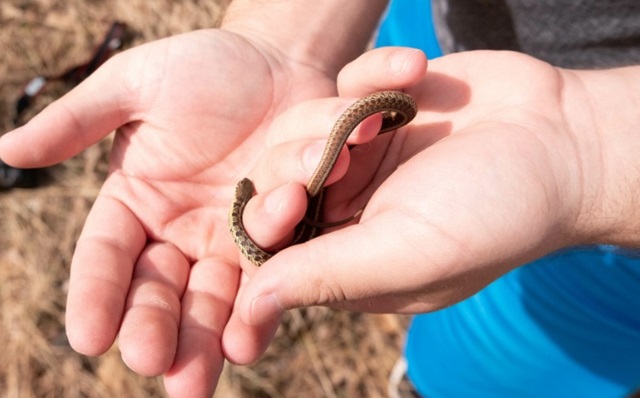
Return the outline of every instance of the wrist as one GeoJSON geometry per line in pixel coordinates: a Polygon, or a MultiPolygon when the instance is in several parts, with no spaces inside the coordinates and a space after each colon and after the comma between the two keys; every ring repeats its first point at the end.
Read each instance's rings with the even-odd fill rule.
{"type": "Polygon", "coordinates": [[[291,0],[287,1],[235,0],[229,7],[222,23],[222,28],[237,33],[268,50],[273,61],[313,68],[334,79],[342,67],[364,51],[388,0],[355,0],[346,2],[342,0],[326,0],[314,2],[291,0]]]}
{"type": "Polygon", "coordinates": [[[574,91],[577,95],[573,103],[573,113],[570,124],[576,135],[576,141],[579,151],[582,155],[583,191],[583,203],[579,224],[587,241],[640,247],[640,66],[595,71],[579,71],[575,72],[580,88],[574,91]]]}

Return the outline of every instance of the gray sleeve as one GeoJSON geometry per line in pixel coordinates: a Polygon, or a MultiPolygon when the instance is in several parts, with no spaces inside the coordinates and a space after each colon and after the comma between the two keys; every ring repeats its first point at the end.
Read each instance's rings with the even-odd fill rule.
{"type": "Polygon", "coordinates": [[[634,64],[640,64],[640,1],[636,0],[432,0],[433,15],[437,36],[444,53],[481,49],[512,50],[524,52],[558,66],[577,68],[609,67],[634,64]]]}

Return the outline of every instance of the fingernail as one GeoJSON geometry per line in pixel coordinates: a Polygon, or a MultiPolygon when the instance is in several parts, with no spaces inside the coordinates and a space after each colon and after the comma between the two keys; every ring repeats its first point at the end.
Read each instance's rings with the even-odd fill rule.
{"type": "Polygon", "coordinates": [[[276,295],[271,293],[266,295],[260,296],[253,300],[251,307],[251,323],[254,325],[260,325],[278,316],[285,311],[276,295]]]}
{"type": "Polygon", "coordinates": [[[302,160],[302,167],[306,172],[311,173],[315,170],[320,162],[321,157],[325,147],[326,141],[317,141],[308,145],[305,149],[303,153],[302,160]]]}
{"type": "Polygon", "coordinates": [[[268,194],[264,201],[264,208],[267,213],[271,214],[276,215],[280,213],[284,207],[287,196],[286,194],[288,185],[279,187],[268,194]]]}

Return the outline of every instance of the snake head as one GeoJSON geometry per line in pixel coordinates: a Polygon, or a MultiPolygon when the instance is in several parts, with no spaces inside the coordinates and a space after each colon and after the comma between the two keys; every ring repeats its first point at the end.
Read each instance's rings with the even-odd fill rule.
{"type": "Polygon", "coordinates": [[[236,198],[251,198],[255,193],[255,187],[252,181],[248,178],[244,178],[236,185],[236,198]]]}

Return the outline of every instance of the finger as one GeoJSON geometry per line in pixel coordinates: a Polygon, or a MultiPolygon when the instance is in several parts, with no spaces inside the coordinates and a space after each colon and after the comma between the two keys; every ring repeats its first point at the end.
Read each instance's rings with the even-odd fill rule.
{"type": "MultiPolygon", "coordinates": [[[[359,224],[318,237],[304,244],[291,247],[275,256],[253,275],[246,288],[241,299],[239,310],[244,321],[250,324],[260,324],[280,315],[284,310],[300,306],[329,304],[365,298],[366,292],[358,292],[359,287],[367,286],[367,290],[373,289],[374,277],[373,266],[386,260],[387,241],[377,241],[372,235],[372,231],[359,224]],[[288,281],[283,284],[282,273],[286,268],[288,281]],[[373,261],[371,270],[367,270],[367,261],[373,261]],[[349,281],[357,281],[357,286],[349,286],[349,281]],[[304,280],[304,286],[297,285],[304,280]]],[[[385,290],[389,287],[389,280],[385,276],[385,290]]]]}
{"type": "Polygon", "coordinates": [[[232,363],[239,365],[249,365],[258,360],[263,353],[267,350],[280,325],[281,317],[276,316],[258,325],[248,325],[243,321],[238,312],[234,312],[229,320],[222,339],[222,346],[225,357],[232,363]]]}
{"type": "MultiPolygon", "coordinates": [[[[247,204],[242,215],[242,223],[252,241],[262,248],[269,252],[277,251],[291,241],[295,226],[302,220],[307,209],[307,194],[305,188],[307,182],[320,161],[325,146],[324,142],[299,140],[278,145],[261,158],[256,168],[255,178],[257,194],[247,204]],[[291,166],[297,163],[299,167],[291,166]]],[[[327,180],[327,184],[331,184],[341,178],[347,172],[349,153],[346,147],[327,180]]],[[[243,260],[242,266],[249,274],[253,273],[253,266],[243,260]]]]}
{"type": "Polygon", "coordinates": [[[138,260],[134,273],[129,295],[127,301],[127,307],[119,335],[119,345],[124,362],[134,371],[145,376],[157,376],[167,371],[173,363],[177,347],[181,308],[181,300],[188,278],[190,266],[183,254],[174,246],[166,244],[154,244],[147,247],[138,260]]]}
{"type": "MultiPolygon", "coordinates": [[[[353,98],[324,98],[305,101],[291,108],[276,118],[269,129],[267,140],[267,145],[272,147],[288,141],[303,139],[321,139],[326,141],[335,123],[343,112],[357,100],[358,95],[353,98]]],[[[351,134],[348,141],[349,144],[359,144],[368,141],[377,135],[380,129],[382,121],[381,115],[373,115],[361,123],[351,134]]]]}
{"type": "Polygon", "coordinates": [[[239,284],[239,269],[216,258],[208,258],[193,265],[186,290],[182,302],[182,311],[175,359],[169,371],[165,373],[164,383],[170,397],[208,397],[212,395],[223,367],[224,359],[220,342],[223,330],[229,318],[239,284]]]}
{"type": "Polygon", "coordinates": [[[115,56],[79,85],[67,94],[47,107],[27,124],[0,137],[0,159],[16,167],[44,167],[63,161],[75,155],[95,143],[120,126],[126,123],[133,112],[134,94],[122,84],[122,79],[114,77],[120,75],[127,56],[125,52],[115,56]]]}
{"type": "Polygon", "coordinates": [[[120,202],[106,196],[99,196],[90,213],[78,241],[72,261],[67,302],[66,319],[67,332],[70,344],[76,351],[88,355],[100,355],[111,347],[119,328],[135,262],[146,243],[146,234],[136,217],[120,202]]]}
{"type": "MultiPolygon", "coordinates": [[[[272,148],[259,158],[251,177],[255,184],[258,194],[290,182],[296,182],[305,186],[319,164],[326,146],[326,140],[296,140],[283,143],[272,148]]],[[[344,147],[331,173],[327,182],[329,184],[337,180],[345,174],[348,168],[349,160],[349,151],[344,147]]]]}
{"type": "MultiPolygon", "coordinates": [[[[253,242],[267,251],[273,251],[282,247],[290,241],[295,227],[303,218],[307,208],[307,196],[305,188],[306,183],[318,164],[324,148],[323,142],[299,140],[284,143],[273,148],[260,159],[252,176],[257,194],[249,201],[244,210],[241,221],[247,233],[253,242]],[[291,166],[296,164],[300,166],[291,166]]],[[[328,183],[332,183],[346,173],[348,162],[348,152],[345,147],[344,155],[338,162],[330,175],[328,183]]],[[[253,266],[243,260],[242,264],[244,269],[251,275],[253,266]]]]}
{"type": "Polygon", "coordinates": [[[409,48],[395,47],[383,47],[366,52],[358,58],[345,66],[338,75],[338,90],[341,96],[359,97],[375,91],[386,90],[398,90],[410,87],[418,83],[424,78],[427,66],[427,60],[425,55],[421,50],[409,48]]]}
{"type": "MultiPolygon", "coordinates": [[[[222,345],[225,356],[229,361],[236,364],[245,365],[249,364],[257,360],[264,351],[266,351],[276,332],[280,323],[281,318],[277,317],[257,326],[249,325],[242,321],[236,305],[224,330],[222,341],[222,345]]],[[[245,274],[243,274],[243,282],[249,281],[245,274]]],[[[236,302],[241,295],[242,287],[236,298],[236,302]]]]}
{"type": "Polygon", "coordinates": [[[273,339],[281,321],[281,317],[276,316],[256,326],[246,324],[241,318],[239,313],[234,311],[225,329],[222,342],[224,355],[230,362],[240,365],[247,365],[252,363],[259,359],[266,350],[273,339]]]}
{"type": "MultiPolygon", "coordinates": [[[[271,130],[275,130],[279,134],[271,134],[270,146],[268,151],[258,160],[254,175],[258,192],[270,189],[289,181],[295,181],[305,185],[317,168],[326,148],[328,136],[327,132],[339,117],[335,110],[344,111],[347,105],[351,105],[354,100],[347,100],[334,98],[308,101],[288,111],[280,117],[271,130]],[[299,128],[304,124],[306,129],[299,128]]],[[[353,145],[366,143],[375,138],[379,132],[381,125],[381,115],[377,114],[368,118],[358,125],[350,135],[348,143],[353,145]]],[[[344,147],[327,181],[327,186],[344,176],[348,167],[349,151],[344,147]]]]}
{"type": "MultiPolygon", "coordinates": [[[[289,183],[271,191],[254,196],[247,204],[243,213],[241,221],[252,240],[260,247],[270,251],[278,248],[284,242],[288,240],[295,226],[304,216],[306,209],[306,193],[303,186],[299,184],[289,183]]],[[[249,271],[254,267],[250,266],[249,271]]]]}

